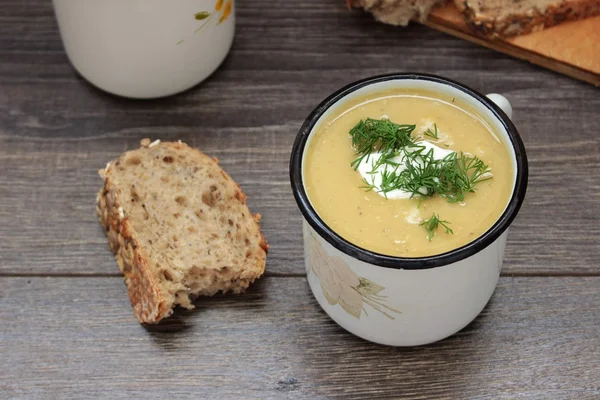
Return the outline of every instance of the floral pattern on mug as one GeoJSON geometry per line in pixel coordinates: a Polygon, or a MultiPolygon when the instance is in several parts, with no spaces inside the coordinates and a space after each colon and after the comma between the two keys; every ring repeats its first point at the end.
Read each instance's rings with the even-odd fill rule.
{"type": "Polygon", "coordinates": [[[359,276],[340,258],[328,255],[317,240],[311,235],[309,239],[309,249],[310,253],[309,260],[312,270],[318,278],[324,296],[330,305],[338,304],[348,313],[356,318],[360,318],[363,311],[368,316],[365,304],[391,319],[396,319],[390,313],[400,314],[401,312],[386,305],[387,297],[380,294],[385,288],[365,278],[359,276]]]}
{"type": "MultiPolygon", "coordinates": [[[[205,11],[201,11],[194,14],[194,18],[199,21],[203,21],[201,25],[193,33],[199,33],[204,27],[208,26],[215,16],[219,18],[216,24],[217,26],[227,20],[231,14],[233,7],[233,0],[217,0],[215,4],[213,12],[205,11]]],[[[180,44],[184,42],[184,40],[180,40],[177,44],[180,44]]]]}

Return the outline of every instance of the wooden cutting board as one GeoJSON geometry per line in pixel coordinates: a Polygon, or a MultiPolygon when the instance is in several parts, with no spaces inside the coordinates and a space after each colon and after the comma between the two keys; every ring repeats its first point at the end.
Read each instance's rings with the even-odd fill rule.
{"type": "Polygon", "coordinates": [[[475,35],[465,22],[461,14],[451,2],[444,7],[436,9],[432,12],[425,23],[427,26],[530,62],[566,75],[600,86],[600,16],[569,22],[538,32],[506,39],[488,39],[475,35]]]}

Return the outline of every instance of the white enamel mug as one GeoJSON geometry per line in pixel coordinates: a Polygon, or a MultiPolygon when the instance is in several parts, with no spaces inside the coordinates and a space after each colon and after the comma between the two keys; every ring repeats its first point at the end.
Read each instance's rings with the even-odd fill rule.
{"type": "Polygon", "coordinates": [[[154,98],[167,96],[189,89],[204,80],[222,63],[229,51],[234,37],[235,23],[234,0],[53,0],[55,12],[65,50],[73,66],[85,79],[98,88],[117,95],[134,98],[154,98]]]}
{"type": "Polygon", "coordinates": [[[509,116],[513,111],[504,96],[494,94],[487,97],[452,80],[425,74],[400,73],[365,79],[346,86],[325,99],[308,117],[299,131],[291,153],[290,175],[293,192],[304,219],[304,242],[307,279],[315,298],[326,313],[343,328],[356,335],[373,342],[396,346],[417,346],[441,340],[464,328],[481,312],[491,297],[499,279],[508,228],[518,212],[525,196],[528,177],[528,165],[524,145],[509,116]],[[303,180],[304,151],[321,122],[327,119],[343,102],[374,93],[403,88],[422,89],[455,97],[469,105],[492,126],[509,148],[513,165],[514,177],[513,193],[503,213],[494,225],[477,239],[462,247],[440,255],[414,258],[405,258],[382,255],[359,247],[347,241],[327,226],[312,206],[304,189],[303,180]]]}

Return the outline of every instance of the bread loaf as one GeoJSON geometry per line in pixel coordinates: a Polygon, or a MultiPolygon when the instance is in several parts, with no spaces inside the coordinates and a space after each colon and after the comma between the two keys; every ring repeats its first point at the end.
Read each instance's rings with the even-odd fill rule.
{"type": "Polygon", "coordinates": [[[411,20],[416,19],[421,21],[425,20],[430,11],[434,6],[445,3],[446,0],[346,0],[348,6],[352,8],[361,8],[373,14],[376,19],[382,22],[394,25],[406,26],[411,20]]]}
{"type": "Polygon", "coordinates": [[[180,142],[152,142],[145,138],[140,149],[126,152],[99,171],[105,182],[97,197],[97,212],[126,283],[135,315],[141,323],[155,323],[170,315],[176,305],[191,309],[196,296],[230,292],[242,293],[252,282],[263,274],[268,246],[259,229],[259,215],[252,215],[246,204],[246,197],[240,188],[220,166],[216,160],[180,142]]]}
{"type": "Polygon", "coordinates": [[[490,37],[499,36],[513,36],[540,30],[566,21],[584,18],[600,14],[600,0],[473,0],[455,0],[456,5],[465,16],[466,21],[477,34],[490,37]]]}

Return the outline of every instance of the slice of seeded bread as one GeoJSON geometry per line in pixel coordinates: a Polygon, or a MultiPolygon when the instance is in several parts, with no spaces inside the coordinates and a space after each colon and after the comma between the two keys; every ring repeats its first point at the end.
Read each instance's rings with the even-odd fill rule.
{"type": "Polygon", "coordinates": [[[375,18],[380,21],[388,24],[406,26],[411,20],[416,19],[424,21],[433,7],[440,4],[444,4],[447,0],[345,0],[349,8],[362,8],[367,11],[372,13],[375,18]]]}
{"type": "Polygon", "coordinates": [[[246,204],[246,196],[228,174],[218,165],[218,161],[180,142],[152,142],[145,138],[140,149],[126,152],[99,172],[105,182],[97,197],[97,212],[126,283],[135,315],[141,323],[155,323],[170,315],[174,306],[179,305],[189,309],[193,308],[192,300],[199,295],[213,295],[218,292],[242,293],[252,282],[263,274],[268,246],[259,229],[260,215],[252,215],[246,204]]]}
{"type": "Polygon", "coordinates": [[[455,4],[463,13],[468,24],[479,34],[486,36],[511,36],[529,33],[553,26],[565,21],[580,19],[600,14],[600,0],[471,0],[455,0],[455,4]]]}

